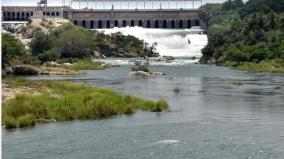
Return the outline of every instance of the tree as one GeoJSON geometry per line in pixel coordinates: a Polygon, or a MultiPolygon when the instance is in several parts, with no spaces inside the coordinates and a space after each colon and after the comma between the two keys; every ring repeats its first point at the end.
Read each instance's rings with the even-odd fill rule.
{"type": "Polygon", "coordinates": [[[206,45],[205,48],[202,49],[202,54],[205,56],[213,56],[215,51],[214,52],[214,48],[211,43],[210,43],[206,45]]]}
{"type": "Polygon", "coordinates": [[[10,64],[10,61],[14,59],[17,59],[25,55],[26,55],[26,50],[24,46],[19,40],[12,36],[8,34],[2,34],[2,64],[10,64]]]}
{"type": "Polygon", "coordinates": [[[61,56],[62,57],[69,58],[67,57],[79,58],[90,57],[93,53],[95,49],[94,44],[93,46],[94,39],[93,35],[88,31],[77,27],[73,27],[67,30],[66,30],[59,34],[55,44],[55,49],[61,56]]]}
{"type": "Polygon", "coordinates": [[[53,45],[54,38],[52,38],[52,35],[47,34],[40,30],[35,30],[33,34],[34,38],[32,40],[30,44],[31,52],[32,50],[32,55],[36,55],[36,56],[43,52],[51,49],[53,45]]]}

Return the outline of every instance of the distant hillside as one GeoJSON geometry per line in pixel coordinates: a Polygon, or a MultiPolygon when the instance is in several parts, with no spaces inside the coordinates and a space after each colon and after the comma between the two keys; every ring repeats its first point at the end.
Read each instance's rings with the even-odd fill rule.
{"type": "Polygon", "coordinates": [[[230,0],[221,4],[206,4],[200,8],[200,15],[208,29],[208,35],[209,43],[202,51],[203,56],[201,60],[202,63],[215,64],[215,63],[236,68],[243,70],[277,72],[284,72],[284,0],[250,0],[245,4],[240,0],[230,0]]]}

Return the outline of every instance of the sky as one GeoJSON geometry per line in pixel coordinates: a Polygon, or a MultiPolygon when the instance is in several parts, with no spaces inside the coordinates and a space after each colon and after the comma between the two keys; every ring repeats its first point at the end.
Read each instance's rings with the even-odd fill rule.
{"type": "MultiPolygon", "coordinates": [[[[184,0],[180,0],[177,4],[176,1],[170,0],[168,4],[168,0],[161,0],[162,2],[162,8],[191,8],[193,7],[192,2],[192,1],[187,0],[187,2],[184,0]]],[[[2,5],[5,6],[34,6],[41,0],[2,0],[2,5]]],[[[89,3],[89,8],[93,8],[102,9],[106,8],[107,9],[111,8],[111,4],[110,0],[106,0],[105,4],[102,1],[100,2],[89,3]]],[[[70,4],[70,0],[48,0],[48,6],[60,6],[62,5],[62,1],[65,1],[65,4],[68,5],[70,4]]],[[[146,0],[147,2],[145,5],[145,7],[151,9],[152,7],[156,9],[156,8],[160,8],[160,0],[155,0],[157,1],[153,3],[153,7],[151,2],[150,0],[146,0]]],[[[120,7],[124,9],[128,7],[128,2],[129,1],[125,0],[122,2],[113,2],[115,7],[119,9],[120,7]]],[[[208,3],[220,3],[226,1],[224,0],[203,0],[203,4],[208,3]]],[[[144,8],[144,2],[143,0],[137,0],[138,1],[137,5],[137,9],[144,8]]],[[[136,0],[129,0],[130,4],[129,5],[131,9],[135,9],[136,8],[136,4],[135,2],[136,0]]],[[[195,8],[200,6],[201,2],[195,2],[195,8]]],[[[73,3],[73,8],[79,8],[79,4],[73,3]]],[[[80,8],[83,8],[87,6],[86,2],[85,5],[82,2],[80,8]]]]}

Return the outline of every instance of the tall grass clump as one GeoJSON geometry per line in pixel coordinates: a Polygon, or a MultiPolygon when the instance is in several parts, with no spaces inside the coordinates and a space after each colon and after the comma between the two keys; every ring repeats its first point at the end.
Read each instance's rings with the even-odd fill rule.
{"type": "Polygon", "coordinates": [[[138,109],[149,111],[158,112],[169,109],[166,101],[162,100],[157,101],[157,102],[149,100],[144,100],[138,97],[126,96],[121,95],[109,89],[103,89],[95,88],[85,84],[75,84],[70,82],[48,81],[27,81],[29,82],[19,81],[24,85],[35,86],[40,93],[38,95],[24,94],[18,94],[15,98],[5,102],[3,108],[4,124],[6,128],[29,127],[35,125],[35,122],[42,121],[63,121],[76,119],[79,120],[104,118],[116,115],[127,114],[133,114],[138,109]]]}
{"type": "Polygon", "coordinates": [[[64,68],[72,69],[77,70],[92,70],[103,69],[107,67],[107,65],[102,62],[94,61],[90,58],[84,58],[86,59],[82,59],[78,60],[71,65],[69,66],[64,66],[64,68]]]}

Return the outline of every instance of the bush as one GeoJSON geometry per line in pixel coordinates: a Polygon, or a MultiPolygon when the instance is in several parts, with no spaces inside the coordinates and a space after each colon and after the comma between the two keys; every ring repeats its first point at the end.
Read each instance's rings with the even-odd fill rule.
{"type": "Polygon", "coordinates": [[[134,66],[131,67],[131,71],[138,71],[149,72],[148,65],[148,63],[146,63],[142,64],[142,62],[136,61],[135,60],[134,66]]]}
{"type": "Polygon", "coordinates": [[[3,64],[9,64],[11,60],[18,59],[23,56],[26,55],[26,51],[24,45],[18,40],[14,37],[8,34],[2,34],[2,60],[3,64]]]}
{"type": "Polygon", "coordinates": [[[159,100],[156,104],[156,106],[151,110],[155,112],[160,112],[164,110],[167,110],[168,109],[168,105],[166,101],[164,100],[159,100]]]}
{"type": "Polygon", "coordinates": [[[5,116],[4,118],[4,122],[5,128],[9,129],[16,128],[17,128],[17,121],[14,117],[10,116],[5,116]]]}
{"type": "Polygon", "coordinates": [[[33,38],[31,42],[30,43],[30,47],[33,55],[39,55],[39,54],[49,50],[53,47],[53,43],[55,40],[52,35],[53,34],[49,34],[42,32],[44,31],[39,30],[35,30],[33,34],[33,38]]]}
{"type": "Polygon", "coordinates": [[[67,58],[71,57],[74,58],[80,58],[89,57],[94,54],[93,53],[95,49],[94,44],[94,37],[91,32],[78,27],[72,25],[68,26],[63,26],[56,31],[57,37],[57,39],[55,45],[55,50],[62,56],[60,57],[67,58]],[[62,28],[67,28],[67,30],[62,30],[62,28]]]}
{"type": "Polygon", "coordinates": [[[59,58],[59,55],[53,50],[50,50],[46,51],[42,52],[44,53],[39,54],[38,59],[39,57],[39,60],[43,62],[54,61],[59,58]]]}
{"type": "Polygon", "coordinates": [[[207,44],[205,47],[205,49],[204,47],[201,51],[204,56],[213,56],[213,55],[215,51],[214,52],[214,48],[211,44],[207,44]]]}
{"type": "Polygon", "coordinates": [[[34,117],[32,115],[28,114],[21,116],[18,118],[19,123],[18,126],[20,128],[27,127],[31,127],[35,125],[34,117]]]}

